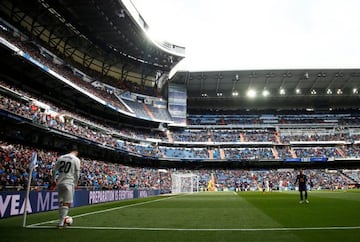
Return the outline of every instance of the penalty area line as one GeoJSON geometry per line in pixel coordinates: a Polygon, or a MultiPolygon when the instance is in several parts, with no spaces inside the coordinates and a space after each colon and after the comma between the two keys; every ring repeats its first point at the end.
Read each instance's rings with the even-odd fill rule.
{"type": "MultiPolygon", "coordinates": [[[[360,229],[360,226],[341,226],[319,227],[292,227],[294,228],[289,227],[277,228],[276,227],[270,228],[160,228],[152,227],[154,228],[130,227],[111,227],[79,226],[69,226],[65,229],[73,229],[96,230],[126,230],[149,231],[240,231],[245,232],[268,231],[295,231],[318,230],[356,230],[360,229]]],[[[31,228],[41,229],[54,228],[54,226],[32,226],[31,228]]]]}

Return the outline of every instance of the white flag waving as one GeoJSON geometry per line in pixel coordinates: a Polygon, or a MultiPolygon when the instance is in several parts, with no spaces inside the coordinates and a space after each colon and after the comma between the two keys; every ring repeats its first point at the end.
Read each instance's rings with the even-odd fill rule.
{"type": "Polygon", "coordinates": [[[38,153],[34,151],[32,154],[30,161],[30,169],[32,169],[36,167],[37,167],[38,163],[37,154],[38,153]]]}
{"type": "MultiPolygon", "coordinates": [[[[31,156],[30,161],[30,165],[29,163],[30,172],[27,187],[25,201],[25,208],[29,208],[27,207],[32,205],[28,205],[29,203],[29,197],[30,191],[31,181],[33,170],[38,164],[37,154],[38,153],[34,151],[31,156]]],[[[24,214],[23,223],[23,227],[27,226],[26,225],[27,209],[25,209],[24,214]]]]}

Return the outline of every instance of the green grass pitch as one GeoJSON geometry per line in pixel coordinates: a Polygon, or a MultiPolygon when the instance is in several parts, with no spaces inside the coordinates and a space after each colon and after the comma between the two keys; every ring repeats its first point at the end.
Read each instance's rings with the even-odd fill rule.
{"type": "Polygon", "coordinates": [[[206,192],[181,195],[156,197],[96,205],[71,209],[70,214],[74,219],[74,224],[68,228],[60,230],[56,228],[57,211],[28,215],[26,228],[22,227],[22,216],[0,220],[0,241],[123,241],[172,242],[183,241],[187,242],[194,241],[198,242],[225,241],[289,241],[293,242],[304,241],[360,241],[360,190],[351,190],[347,191],[309,191],[310,204],[299,204],[299,192],[273,192],[269,193],[253,192],[206,192]]]}

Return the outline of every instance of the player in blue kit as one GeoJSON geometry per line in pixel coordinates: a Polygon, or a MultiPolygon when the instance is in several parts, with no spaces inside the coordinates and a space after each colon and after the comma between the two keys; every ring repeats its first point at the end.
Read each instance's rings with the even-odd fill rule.
{"type": "Polygon", "coordinates": [[[303,192],[305,196],[305,202],[308,203],[309,203],[308,198],[307,188],[307,184],[308,180],[306,175],[304,174],[302,170],[300,170],[300,172],[297,176],[295,183],[296,185],[298,182],[298,188],[300,195],[300,203],[304,203],[304,199],[303,192]]]}

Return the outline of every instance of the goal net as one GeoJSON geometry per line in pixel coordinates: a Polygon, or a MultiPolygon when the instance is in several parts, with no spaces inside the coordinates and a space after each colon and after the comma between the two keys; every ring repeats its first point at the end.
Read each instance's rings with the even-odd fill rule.
{"type": "Polygon", "coordinates": [[[198,192],[199,188],[198,176],[191,173],[173,173],[171,174],[172,182],[172,188],[171,192],[174,193],[189,193],[198,192]]]}

